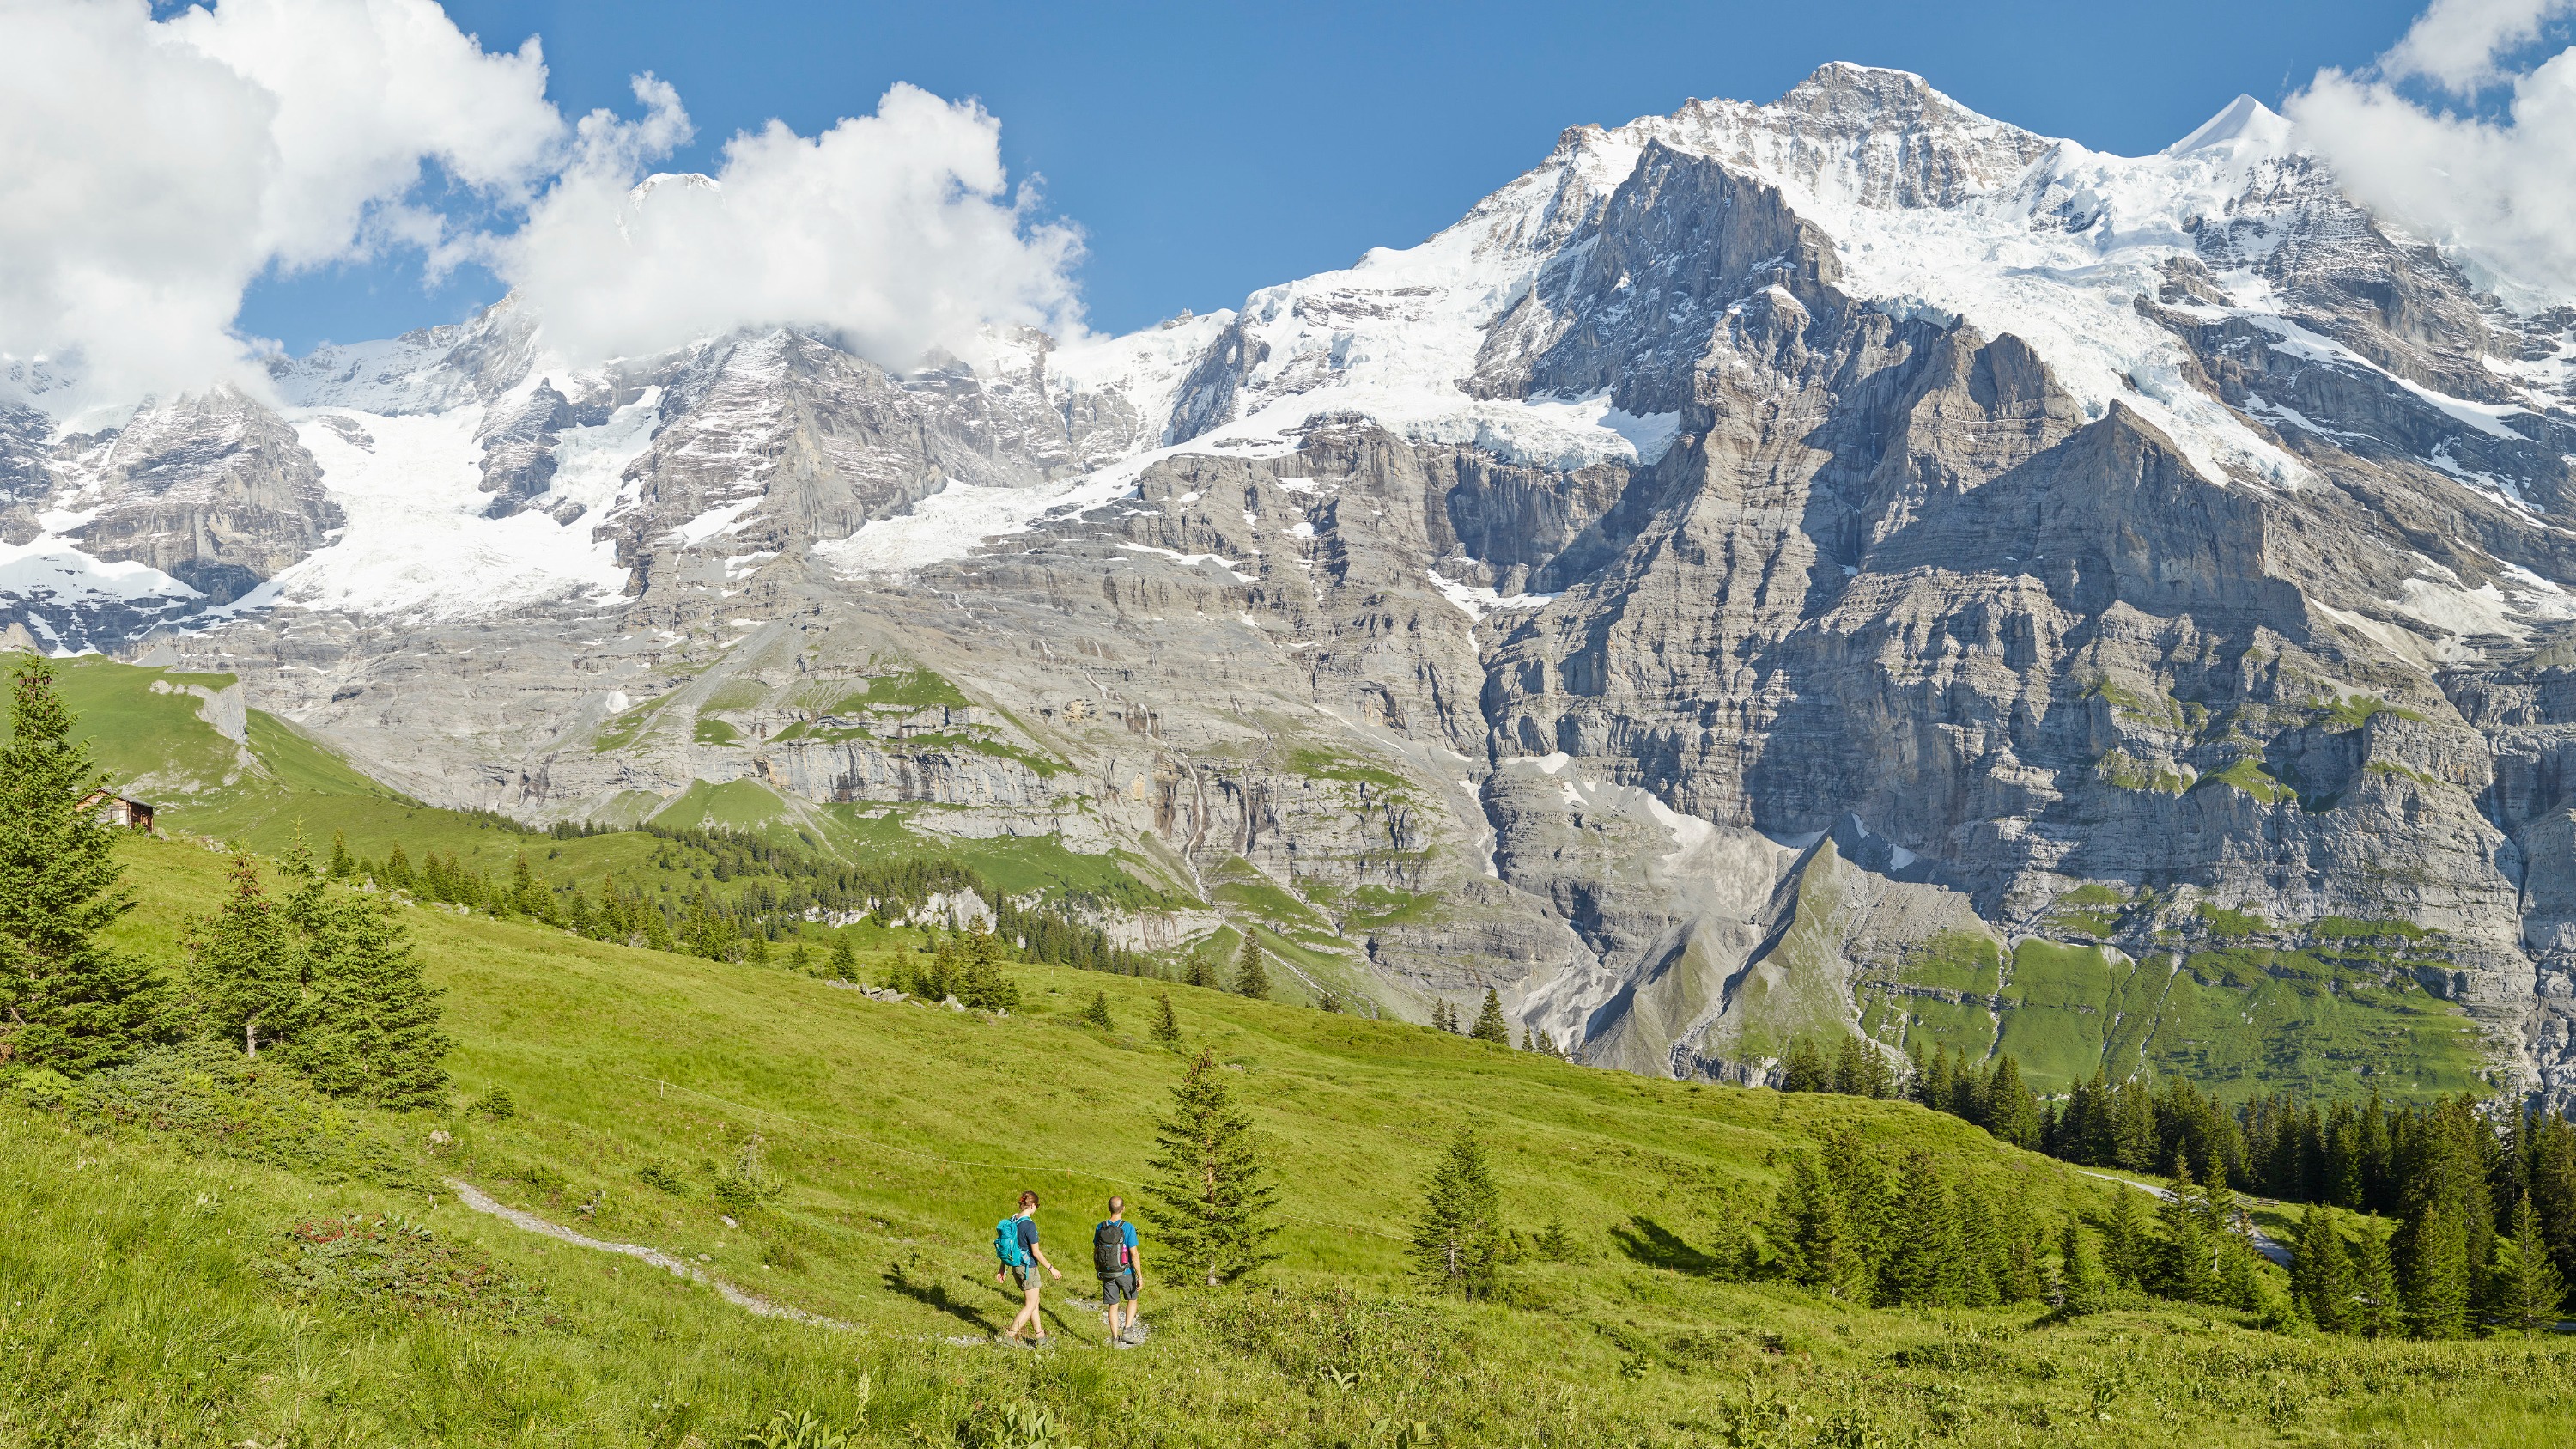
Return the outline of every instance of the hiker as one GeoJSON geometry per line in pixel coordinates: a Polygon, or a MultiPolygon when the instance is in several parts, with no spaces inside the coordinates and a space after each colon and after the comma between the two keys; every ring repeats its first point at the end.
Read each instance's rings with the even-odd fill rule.
{"type": "Polygon", "coordinates": [[[1002,1339],[1007,1345],[1022,1346],[1022,1326],[1033,1327],[1035,1344],[1044,1345],[1048,1338],[1041,1316],[1041,1269],[1060,1280],[1061,1276],[1038,1246],[1038,1230],[1033,1217],[1039,1205],[1039,1194],[1025,1190],[1019,1195],[1017,1212],[996,1224],[997,1285],[1008,1286],[1015,1282],[1024,1295],[1024,1306],[1002,1339]]]}
{"type": "Polygon", "coordinates": [[[1125,1219],[1123,1198],[1113,1195],[1108,1200],[1108,1217],[1094,1228],[1094,1255],[1110,1342],[1114,1346],[1132,1346],[1135,1340],[1139,1267],[1136,1226],[1125,1219]]]}

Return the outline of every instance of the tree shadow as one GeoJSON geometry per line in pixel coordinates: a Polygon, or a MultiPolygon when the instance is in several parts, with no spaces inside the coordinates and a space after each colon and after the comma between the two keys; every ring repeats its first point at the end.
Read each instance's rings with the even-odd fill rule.
{"type": "Polygon", "coordinates": [[[946,1284],[915,1281],[904,1264],[892,1263],[882,1278],[887,1288],[955,1318],[989,1336],[999,1333],[999,1328],[978,1309],[953,1298],[946,1284]]]}
{"type": "Polygon", "coordinates": [[[1610,1236],[1623,1252],[1632,1259],[1647,1266],[1692,1274],[1707,1275],[1719,1273],[1726,1265],[1720,1258],[1694,1247],[1653,1219],[1640,1215],[1631,1217],[1627,1224],[1611,1227],[1610,1236]]]}

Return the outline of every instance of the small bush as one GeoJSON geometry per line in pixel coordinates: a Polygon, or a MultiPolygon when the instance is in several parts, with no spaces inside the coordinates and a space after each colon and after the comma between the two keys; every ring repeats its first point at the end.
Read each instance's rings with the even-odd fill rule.
{"type": "Polygon", "coordinates": [[[481,1114],[495,1120],[506,1120],[516,1115],[515,1101],[504,1087],[495,1084],[477,1104],[475,1110],[481,1114]]]}
{"type": "Polygon", "coordinates": [[[431,1182],[376,1118],[325,1098],[291,1068],[244,1056],[223,1044],[196,1040],[147,1053],[126,1066],[86,1077],[62,1102],[72,1119],[98,1131],[137,1130],[174,1137],[189,1148],[287,1169],[327,1184],[357,1179],[395,1188],[427,1190],[431,1182]]]}
{"type": "Polygon", "coordinates": [[[650,1187],[674,1196],[686,1196],[686,1181],[679,1169],[659,1158],[643,1163],[636,1171],[636,1177],[650,1187]]]}
{"type": "Polygon", "coordinates": [[[351,1216],[300,1221],[286,1229],[280,1256],[255,1264],[256,1271],[276,1287],[302,1301],[331,1300],[366,1309],[422,1316],[437,1314],[468,1318],[510,1331],[554,1320],[544,1313],[543,1290],[507,1276],[477,1247],[440,1240],[428,1229],[391,1216],[351,1216]]]}

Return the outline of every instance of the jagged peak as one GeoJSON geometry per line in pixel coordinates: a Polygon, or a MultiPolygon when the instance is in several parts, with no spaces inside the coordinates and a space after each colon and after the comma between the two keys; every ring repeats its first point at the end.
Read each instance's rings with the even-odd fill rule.
{"type": "Polygon", "coordinates": [[[2202,125],[2164,150],[2164,156],[2178,157],[2230,145],[2276,155],[2290,149],[2293,123],[2251,96],[2242,93],[2202,125]]]}

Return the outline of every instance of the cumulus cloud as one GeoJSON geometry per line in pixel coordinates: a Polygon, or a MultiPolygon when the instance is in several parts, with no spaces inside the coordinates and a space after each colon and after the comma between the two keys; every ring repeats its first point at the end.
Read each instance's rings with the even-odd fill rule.
{"type": "Polygon", "coordinates": [[[2467,93],[2506,79],[2497,57],[2538,40],[2546,24],[2576,9],[2576,0],[2435,0],[2398,42],[2379,59],[2379,70],[2393,80],[2426,79],[2457,93],[2467,93]]]}
{"type": "Polygon", "coordinates": [[[1037,220],[1001,165],[997,121],[977,107],[898,85],[867,115],[806,139],[777,123],[732,138],[714,178],[640,178],[691,135],[679,96],[650,75],[636,80],[637,116],[595,113],[570,126],[548,98],[539,42],[496,53],[460,31],[433,0],[231,0],[156,20],[145,0],[0,0],[0,402],[17,393],[64,417],[229,378],[261,384],[235,320],[245,289],[262,274],[411,252],[432,275],[466,257],[487,262],[522,290],[554,343],[578,358],[660,349],[748,324],[809,326],[889,364],[907,364],[933,344],[962,349],[991,324],[1080,325],[1070,273],[1080,246],[1071,228],[1037,220]]]}
{"type": "Polygon", "coordinates": [[[2512,303],[2535,307],[2576,299],[2576,117],[2576,46],[2515,71],[2505,61],[2542,38],[2553,21],[2576,13],[2576,0],[2436,0],[2395,46],[2364,73],[2324,70],[2284,107],[2308,144],[2329,162],[2347,188],[2390,223],[2438,244],[2512,303]],[[2510,98],[2495,117],[2440,109],[2400,90],[2410,80],[2462,99],[2493,86],[2510,87],[2510,98]]]}
{"type": "Polygon", "coordinates": [[[544,97],[545,68],[534,41],[515,54],[487,54],[427,0],[238,0],[156,22],[143,0],[0,0],[0,365],[23,390],[55,383],[39,400],[60,411],[201,385],[240,370],[246,344],[231,329],[244,290],[263,270],[365,256],[385,246],[452,247],[445,223],[409,200],[433,161],[453,180],[506,201],[522,197],[550,171],[566,128],[544,97]]]}
{"type": "Polygon", "coordinates": [[[989,325],[1027,324],[1062,330],[1080,325],[1070,273],[1080,242],[1070,227],[1033,221],[1025,192],[1012,191],[1001,158],[997,120],[972,103],[953,103],[900,83],[885,93],[876,110],[806,139],[778,122],[731,138],[714,177],[636,174],[687,129],[675,95],[647,78],[636,83],[647,116],[635,124],[596,114],[582,124],[582,155],[500,251],[500,267],[540,317],[549,343],[576,358],[650,353],[740,326],[790,325],[815,329],[882,363],[907,365],[933,345],[962,350],[989,325]]]}

